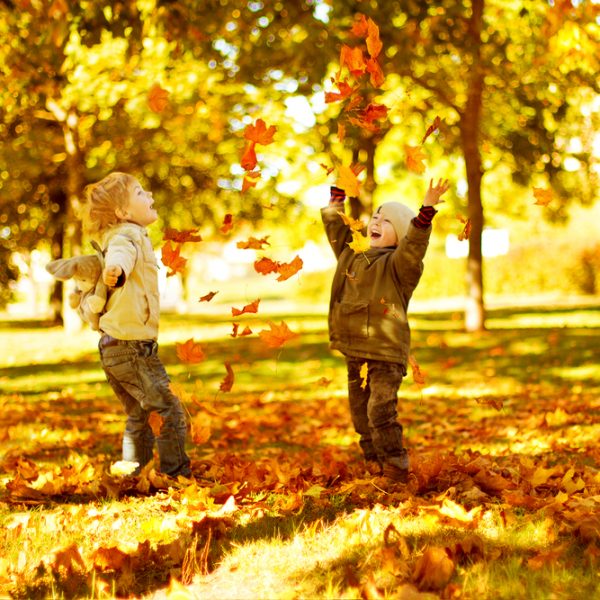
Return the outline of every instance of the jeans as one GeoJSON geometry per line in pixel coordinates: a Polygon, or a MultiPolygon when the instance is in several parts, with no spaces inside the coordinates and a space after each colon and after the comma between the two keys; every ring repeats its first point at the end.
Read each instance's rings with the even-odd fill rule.
{"type": "Polygon", "coordinates": [[[107,336],[102,337],[99,345],[101,364],[109,383],[122,404],[127,417],[122,448],[123,460],[140,463],[136,473],[153,458],[153,449],[156,441],[159,456],[161,472],[173,476],[181,475],[191,476],[190,460],[185,451],[186,425],[185,416],[179,398],[172,393],[166,371],[158,356],[158,344],[152,340],[111,340],[112,345],[104,346],[103,341],[107,336]],[[150,414],[153,410],[162,417],[163,423],[159,435],[155,437],[148,421],[150,414]]]}
{"type": "Polygon", "coordinates": [[[359,443],[366,460],[375,460],[382,464],[389,463],[406,470],[409,466],[408,454],[403,445],[403,430],[397,419],[397,393],[403,377],[407,373],[401,364],[351,357],[347,357],[349,403],[353,425],[360,438],[359,443]],[[360,372],[362,365],[366,362],[368,366],[367,382],[364,388],[360,372]]]}

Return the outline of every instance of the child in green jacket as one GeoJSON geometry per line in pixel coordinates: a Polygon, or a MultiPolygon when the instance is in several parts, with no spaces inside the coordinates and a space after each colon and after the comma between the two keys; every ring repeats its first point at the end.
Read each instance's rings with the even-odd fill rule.
{"type": "Polygon", "coordinates": [[[348,245],[352,240],[352,231],[338,213],[344,210],[345,192],[332,186],[329,206],[321,210],[322,218],[329,241],[338,261],[332,284],[329,314],[329,328],[331,347],[343,353],[347,363],[349,404],[354,427],[360,438],[359,442],[369,469],[376,469],[392,482],[406,482],[409,471],[409,456],[403,445],[402,427],[397,420],[397,392],[406,373],[410,346],[410,332],[407,315],[409,301],[423,271],[423,261],[431,232],[431,222],[437,210],[433,207],[444,201],[440,198],[449,188],[448,180],[440,180],[436,186],[431,181],[418,215],[401,203],[389,202],[380,206],[372,216],[367,228],[370,247],[366,252],[356,252],[348,245]],[[360,371],[365,362],[367,366],[367,378],[364,387],[360,371]]]}

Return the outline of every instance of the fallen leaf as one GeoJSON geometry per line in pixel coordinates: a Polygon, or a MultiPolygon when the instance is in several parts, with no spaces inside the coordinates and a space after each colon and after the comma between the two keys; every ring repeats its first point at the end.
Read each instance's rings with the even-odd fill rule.
{"type": "Polygon", "coordinates": [[[449,557],[445,549],[437,546],[433,546],[425,549],[422,555],[418,558],[412,577],[413,580],[420,589],[431,590],[442,590],[450,580],[454,572],[455,564],[449,557]]]}

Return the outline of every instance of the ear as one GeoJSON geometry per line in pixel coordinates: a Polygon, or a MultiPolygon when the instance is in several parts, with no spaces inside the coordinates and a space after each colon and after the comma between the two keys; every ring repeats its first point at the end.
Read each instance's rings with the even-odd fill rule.
{"type": "Polygon", "coordinates": [[[57,279],[62,281],[70,279],[75,274],[76,268],[76,259],[58,259],[47,264],[45,269],[57,279]]]}
{"type": "Polygon", "coordinates": [[[120,207],[115,208],[115,213],[118,219],[122,220],[126,220],[128,217],[128,211],[120,207]]]}

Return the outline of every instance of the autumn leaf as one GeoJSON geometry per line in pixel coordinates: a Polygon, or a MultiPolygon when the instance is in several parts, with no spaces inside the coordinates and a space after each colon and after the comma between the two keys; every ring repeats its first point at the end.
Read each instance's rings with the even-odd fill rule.
{"type": "Polygon", "coordinates": [[[258,170],[245,173],[243,179],[241,192],[243,193],[247,191],[247,190],[256,186],[261,177],[261,170],[258,170]]]}
{"type": "Polygon", "coordinates": [[[412,579],[420,589],[431,590],[442,590],[450,580],[454,572],[455,567],[454,563],[449,557],[445,549],[441,547],[432,546],[425,549],[423,553],[417,561],[413,574],[412,579]]]}
{"type": "Polygon", "coordinates": [[[148,424],[150,427],[155,437],[159,436],[163,426],[165,420],[157,411],[152,411],[149,416],[148,420],[148,424]]]}
{"type": "Polygon", "coordinates": [[[286,342],[299,336],[299,334],[290,330],[287,324],[283,321],[278,325],[270,321],[266,321],[270,328],[269,330],[261,330],[258,334],[259,336],[267,346],[275,348],[280,347],[286,342]]]}
{"type": "Polygon", "coordinates": [[[241,158],[240,163],[242,167],[245,171],[252,171],[256,168],[257,164],[257,158],[256,154],[255,149],[256,142],[250,141],[246,146],[243,154],[241,158]]]}
{"type": "Polygon", "coordinates": [[[367,385],[368,379],[368,363],[364,362],[361,366],[359,373],[360,379],[361,377],[361,383],[360,387],[365,390],[367,385]]]}
{"type": "Polygon", "coordinates": [[[364,253],[370,249],[370,241],[368,237],[364,235],[359,231],[352,231],[352,242],[349,242],[348,245],[355,253],[364,253]]]}
{"type": "Polygon", "coordinates": [[[267,127],[265,121],[259,118],[256,121],[254,125],[248,125],[244,130],[244,138],[257,144],[266,145],[273,143],[273,136],[277,130],[276,126],[267,127]]]}
{"type": "Polygon", "coordinates": [[[227,214],[225,215],[222,226],[220,227],[220,231],[223,233],[227,233],[232,229],[233,225],[233,218],[232,214],[227,214]]]}
{"type": "Polygon", "coordinates": [[[252,236],[246,241],[240,241],[236,243],[237,248],[244,249],[261,249],[265,245],[271,245],[268,241],[268,236],[258,239],[252,236]]]}
{"type": "Polygon", "coordinates": [[[200,344],[195,342],[192,338],[183,343],[175,343],[176,353],[179,359],[184,363],[191,364],[202,362],[206,357],[200,344]]]}
{"type": "Polygon", "coordinates": [[[197,234],[198,229],[182,230],[178,230],[170,228],[166,228],[164,232],[164,241],[172,241],[181,244],[188,242],[198,242],[202,241],[202,237],[197,234]]]}
{"type": "Polygon", "coordinates": [[[533,194],[536,199],[535,205],[546,206],[552,201],[553,197],[552,190],[548,189],[540,188],[533,187],[533,194]]]}
{"type": "Polygon", "coordinates": [[[344,100],[348,98],[352,95],[355,90],[345,79],[340,81],[335,81],[335,84],[338,88],[338,92],[326,92],[324,98],[326,103],[330,103],[344,100]]]}
{"type": "Polygon", "coordinates": [[[371,103],[360,113],[361,117],[364,121],[371,122],[375,120],[381,120],[387,118],[388,112],[388,107],[384,105],[375,103],[371,103]]]}
{"type": "Polygon", "coordinates": [[[413,355],[409,355],[409,363],[412,371],[413,381],[418,385],[426,385],[426,373],[422,371],[418,363],[413,355]]]}
{"type": "Polygon", "coordinates": [[[425,134],[422,140],[421,141],[421,145],[425,142],[428,137],[439,128],[441,124],[441,120],[439,116],[436,116],[431,126],[427,129],[425,134]]]}
{"type": "Polygon", "coordinates": [[[353,230],[357,231],[361,231],[365,226],[361,220],[355,219],[347,215],[341,211],[337,211],[337,214],[342,218],[343,222],[353,230]]]}
{"type": "Polygon", "coordinates": [[[277,271],[280,275],[277,279],[277,281],[284,281],[288,279],[298,272],[302,268],[303,264],[303,260],[298,256],[297,256],[289,263],[278,264],[277,271]]]}
{"type": "Polygon", "coordinates": [[[370,17],[367,22],[367,32],[366,43],[368,52],[370,57],[374,59],[378,57],[383,47],[379,34],[379,28],[373,20],[370,17]]]}
{"type": "Polygon", "coordinates": [[[341,165],[338,170],[337,186],[345,191],[348,197],[359,197],[360,184],[356,176],[351,167],[341,165]]]}
{"type": "Polygon", "coordinates": [[[197,413],[191,421],[191,433],[192,441],[197,445],[205,444],[211,438],[211,425],[206,423],[206,415],[202,413],[197,413]]]}
{"type": "Polygon", "coordinates": [[[201,297],[200,297],[198,301],[200,302],[204,301],[208,302],[219,292],[212,292],[212,291],[207,294],[201,297]]]}
{"type": "Polygon", "coordinates": [[[471,219],[465,219],[459,215],[457,217],[464,225],[464,226],[461,232],[458,236],[458,240],[461,241],[468,240],[471,232],[471,219]]]}
{"type": "Polygon", "coordinates": [[[232,307],[232,316],[238,316],[247,313],[257,313],[259,304],[261,299],[257,299],[252,302],[246,305],[240,310],[232,307]]]}
{"type": "Polygon", "coordinates": [[[355,15],[355,19],[351,31],[354,35],[361,38],[365,38],[368,34],[368,21],[366,16],[360,12],[355,15]]]}
{"type": "Polygon", "coordinates": [[[352,48],[345,44],[343,44],[340,53],[340,74],[344,66],[347,66],[351,74],[357,78],[363,75],[366,70],[366,65],[364,56],[361,48],[357,47],[352,48]]]}
{"type": "Polygon", "coordinates": [[[219,390],[225,392],[229,392],[232,388],[234,381],[234,373],[231,366],[229,362],[225,362],[224,364],[227,373],[220,385],[219,390]]]}
{"type": "Polygon", "coordinates": [[[169,96],[168,92],[159,85],[155,83],[150,89],[148,93],[148,104],[151,110],[156,113],[161,113],[167,106],[169,102],[167,97],[169,96]]]}
{"type": "Polygon", "coordinates": [[[373,87],[378,88],[382,86],[385,81],[385,76],[377,60],[372,58],[367,61],[366,65],[366,69],[370,76],[370,82],[373,87]]]}
{"type": "Polygon", "coordinates": [[[166,277],[172,276],[179,272],[183,272],[187,261],[185,258],[180,256],[180,246],[173,246],[170,241],[167,241],[161,249],[161,261],[169,270],[166,277]]]}
{"type": "Polygon", "coordinates": [[[242,337],[247,336],[252,334],[252,330],[247,326],[245,326],[245,327],[241,333],[238,333],[238,331],[240,324],[234,322],[232,325],[232,330],[231,337],[242,337]]]}
{"type": "Polygon", "coordinates": [[[278,268],[278,263],[267,257],[262,257],[254,262],[254,269],[259,273],[263,275],[268,274],[272,272],[276,272],[278,268]]]}
{"type": "MultiPolygon", "coordinates": [[[[346,128],[344,124],[342,123],[338,123],[337,128],[337,135],[339,142],[343,142],[346,136],[346,128]]],[[[331,169],[331,170],[327,172],[328,176],[333,169],[331,169]]]]}
{"type": "Polygon", "coordinates": [[[410,171],[421,174],[425,171],[425,166],[423,161],[426,157],[422,150],[420,146],[415,146],[405,145],[404,147],[406,155],[406,161],[407,167],[410,171]]]}

